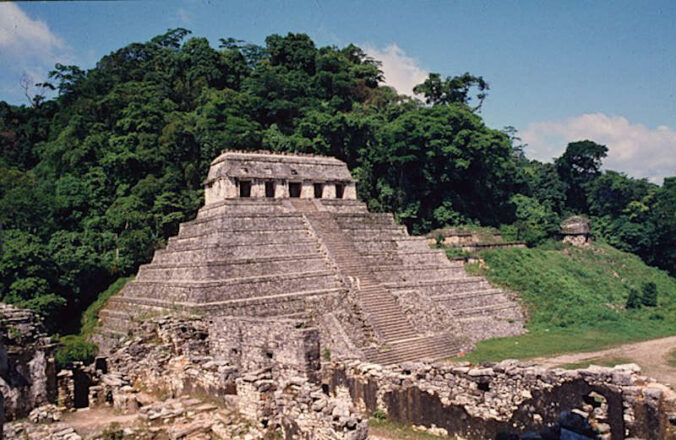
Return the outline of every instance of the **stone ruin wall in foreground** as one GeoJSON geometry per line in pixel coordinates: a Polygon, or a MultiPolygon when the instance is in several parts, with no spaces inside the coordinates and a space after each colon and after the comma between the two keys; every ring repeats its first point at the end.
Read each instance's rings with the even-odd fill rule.
{"type": "MultiPolygon", "coordinates": [[[[318,330],[298,320],[253,321],[245,325],[238,319],[224,318],[209,322],[196,318],[167,316],[148,319],[112,349],[110,357],[89,367],[77,366],[59,373],[58,405],[76,407],[89,406],[112,406],[122,413],[135,414],[149,420],[167,413],[163,404],[149,401],[147,392],[157,392],[173,403],[195,395],[231,408],[261,436],[274,431],[282,433],[282,438],[306,438],[364,440],[368,434],[368,416],[377,416],[439,434],[475,439],[508,438],[527,438],[528,433],[547,432],[555,438],[564,438],[562,434],[590,435],[592,427],[605,438],[665,439],[670,419],[676,416],[676,397],[673,390],[641,375],[637,366],[595,367],[579,370],[546,369],[527,363],[508,361],[472,366],[466,363],[407,362],[388,367],[360,361],[330,361],[323,356],[318,330]]],[[[224,429],[222,423],[205,415],[184,427],[167,428],[176,435],[188,429],[217,433],[224,429]]],[[[41,438],[21,436],[34,429],[50,430],[44,423],[12,422],[7,429],[12,438],[41,438]]],[[[29,420],[51,417],[49,408],[39,409],[29,420]]],[[[56,424],[54,429],[73,432],[62,424],[56,424]]]]}

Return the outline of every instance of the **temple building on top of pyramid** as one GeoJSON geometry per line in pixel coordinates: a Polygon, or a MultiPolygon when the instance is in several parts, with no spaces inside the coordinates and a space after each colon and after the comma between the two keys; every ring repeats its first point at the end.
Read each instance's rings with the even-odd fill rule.
{"type": "Polygon", "coordinates": [[[177,236],[169,238],[166,248],[157,250],[151,262],[141,266],[135,279],[107,303],[100,315],[99,345],[106,347],[106,342],[132,332],[138,321],[155,314],[180,313],[197,314],[214,323],[230,356],[241,356],[243,348],[228,343],[234,334],[250,335],[258,328],[263,339],[245,350],[260,351],[262,357],[271,356],[285,331],[260,331],[267,328],[316,329],[322,344],[334,359],[356,358],[386,364],[411,360],[436,359],[454,356],[474,341],[523,333],[523,318],[520,307],[507,292],[492,287],[484,278],[466,274],[462,261],[449,261],[442,250],[429,248],[425,237],[411,237],[391,214],[368,212],[365,204],[357,199],[355,182],[344,162],[328,157],[270,153],[226,152],[213,161],[205,183],[205,202],[195,220],[181,224],[177,236]]]}
{"type": "Polygon", "coordinates": [[[262,198],[343,199],[356,200],[356,190],[355,183],[344,163],[334,158],[326,157],[271,154],[259,154],[228,152],[223,154],[213,161],[205,184],[205,205],[226,199],[241,198],[262,198]]]}

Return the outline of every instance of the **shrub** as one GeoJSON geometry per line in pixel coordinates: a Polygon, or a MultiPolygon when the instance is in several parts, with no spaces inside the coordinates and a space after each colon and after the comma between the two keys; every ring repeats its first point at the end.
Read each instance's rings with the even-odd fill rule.
{"type": "Polygon", "coordinates": [[[122,440],[124,437],[124,432],[121,428],[120,424],[117,422],[113,422],[102,432],[101,437],[104,440],[122,440]]]}
{"type": "Polygon", "coordinates": [[[632,288],[631,287],[629,295],[627,299],[625,308],[628,309],[636,309],[640,308],[642,304],[642,300],[641,296],[637,290],[632,288]]]}
{"type": "Polygon", "coordinates": [[[445,238],[443,234],[439,233],[436,237],[435,239],[435,243],[437,248],[442,248],[445,238]]]}
{"type": "Polygon", "coordinates": [[[642,291],[642,304],[648,307],[656,307],[658,304],[658,293],[656,285],[654,282],[647,282],[643,284],[642,291]]]}
{"type": "Polygon", "coordinates": [[[387,419],[387,414],[382,409],[378,409],[373,412],[372,417],[377,420],[381,422],[387,419]]]}
{"type": "Polygon", "coordinates": [[[64,368],[69,362],[80,361],[87,365],[93,362],[97,349],[95,345],[85,339],[85,337],[78,335],[66,335],[68,336],[61,337],[59,341],[62,344],[55,350],[55,360],[59,368],[64,368]]]}

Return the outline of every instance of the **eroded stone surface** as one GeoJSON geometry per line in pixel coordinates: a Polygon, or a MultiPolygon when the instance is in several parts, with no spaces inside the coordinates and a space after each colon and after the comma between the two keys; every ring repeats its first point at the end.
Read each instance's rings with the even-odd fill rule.
{"type": "Polygon", "coordinates": [[[26,416],[33,408],[56,400],[56,375],[53,354],[54,346],[44,332],[41,324],[35,312],[0,303],[0,391],[4,397],[4,405],[5,419],[10,420],[26,416]]]}

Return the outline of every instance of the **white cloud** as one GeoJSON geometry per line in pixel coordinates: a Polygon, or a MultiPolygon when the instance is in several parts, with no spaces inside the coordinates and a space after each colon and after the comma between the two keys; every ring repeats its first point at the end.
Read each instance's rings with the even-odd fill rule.
{"type": "Polygon", "coordinates": [[[16,4],[11,2],[0,2],[0,63],[3,67],[3,71],[0,75],[0,79],[3,90],[10,90],[5,97],[16,102],[22,100],[23,92],[19,85],[22,76],[29,77],[32,83],[44,81],[48,72],[57,62],[66,63],[71,62],[70,49],[64,40],[53,32],[44,21],[32,19],[16,4]]]}
{"type": "Polygon", "coordinates": [[[382,49],[367,45],[363,48],[367,54],[373,58],[382,62],[381,68],[384,74],[386,84],[396,89],[398,93],[413,96],[412,90],[414,86],[423,82],[428,77],[428,72],[419,66],[417,60],[406,55],[404,51],[396,44],[392,44],[382,49]]]}
{"type": "Polygon", "coordinates": [[[46,23],[42,21],[30,19],[15,3],[7,2],[2,2],[0,5],[0,49],[11,54],[26,54],[49,55],[55,50],[65,49],[65,45],[64,41],[50,30],[46,23]]]}
{"type": "Polygon", "coordinates": [[[183,8],[179,8],[177,12],[177,16],[180,23],[184,25],[193,25],[194,23],[194,18],[193,14],[189,11],[183,8]]]}
{"type": "Polygon", "coordinates": [[[593,113],[569,118],[562,121],[551,121],[531,123],[520,135],[524,143],[528,144],[526,151],[528,156],[540,160],[549,160],[560,155],[565,149],[568,142],[587,139],[608,146],[608,155],[604,161],[604,168],[624,172],[633,177],[646,178],[654,182],[661,182],[662,178],[676,175],[676,130],[666,126],[662,126],[652,129],[640,124],[633,124],[622,116],[611,116],[601,113],[593,113]]]}

